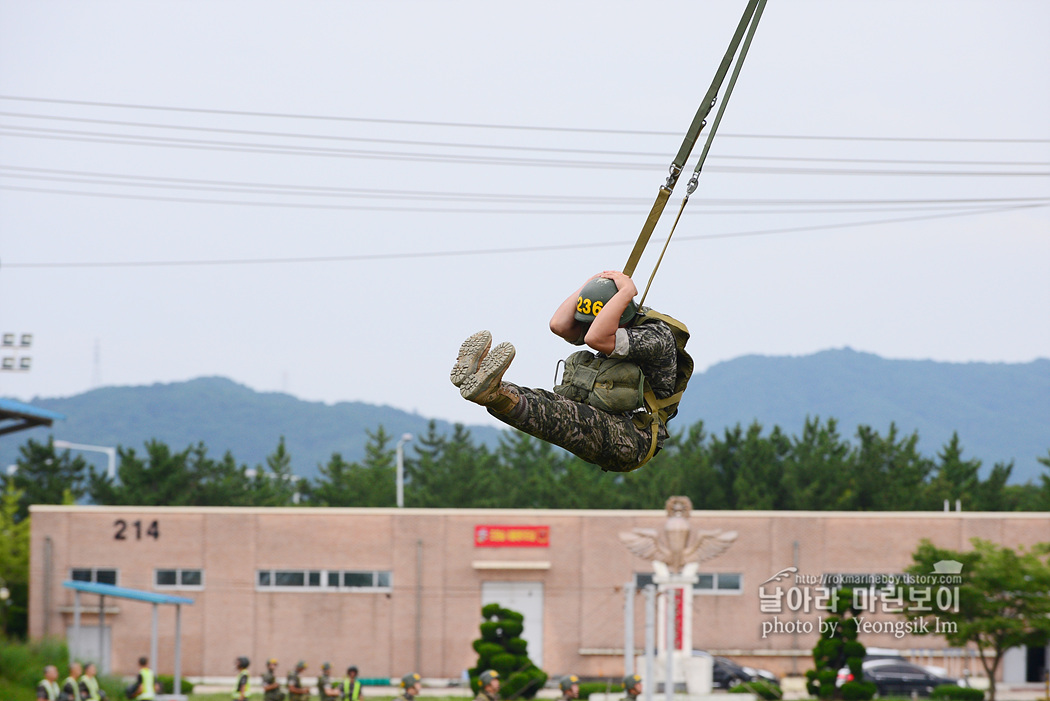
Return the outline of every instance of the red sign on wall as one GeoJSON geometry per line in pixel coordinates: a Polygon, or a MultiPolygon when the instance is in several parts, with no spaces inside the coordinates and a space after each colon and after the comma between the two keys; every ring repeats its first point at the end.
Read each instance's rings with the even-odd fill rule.
{"type": "Polygon", "coordinates": [[[475,547],[549,547],[549,526],[537,526],[477,525],[475,529],[475,547]]]}

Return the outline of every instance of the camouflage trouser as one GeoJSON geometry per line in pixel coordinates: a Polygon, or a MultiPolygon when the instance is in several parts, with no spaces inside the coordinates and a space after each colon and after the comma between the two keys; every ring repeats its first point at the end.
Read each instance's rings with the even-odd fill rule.
{"type": "MultiPolygon", "coordinates": [[[[504,382],[502,386],[518,393],[520,398],[517,406],[506,414],[489,411],[496,418],[524,432],[563,448],[586,461],[599,466],[605,471],[626,472],[637,468],[649,451],[652,439],[651,429],[639,429],[628,415],[609,413],[545,390],[526,388],[504,382]]],[[[661,443],[666,434],[662,426],[658,437],[661,443]]]]}

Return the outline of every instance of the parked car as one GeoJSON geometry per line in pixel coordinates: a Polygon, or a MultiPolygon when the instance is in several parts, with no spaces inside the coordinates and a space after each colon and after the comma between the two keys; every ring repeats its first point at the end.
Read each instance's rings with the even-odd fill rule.
{"type": "Polygon", "coordinates": [[[759,680],[774,684],[779,685],[779,678],[769,670],[759,669],[742,666],[726,657],[714,656],[704,650],[693,650],[693,656],[712,658],[712,683],[715,688],[724,689],[729,689],[742,683],[759,680]]]}
{"type": "MultiPolygon", "coordinates": [[[[868,647],[863,662],[879,659],[889,659],[903,662],[907,662],[903,655],[899,650],[888,648],[868,647]]],[[[915,663],[910,664],[916,664],[924,669],[936,677],[951,678],[946,668],[939,666],[915,663]]],[[[962,687],[968,686],[968,680],[964,678],[958,680],[958,685],[962,687]]]]}
{"type": "MultiPolygon", "coordinates": [[[[920,696],[930,696],[935,687],[944,684],[958,685],[959,680],[935,674],[921,666],[897,659],[883,658],[862,662],[863,680],[874,683],[879,696],[910,696],[913,692],[920,696]]],[[[837,681],[838,686],[855,679],[847,667],[839,670],[837,681]]]]}

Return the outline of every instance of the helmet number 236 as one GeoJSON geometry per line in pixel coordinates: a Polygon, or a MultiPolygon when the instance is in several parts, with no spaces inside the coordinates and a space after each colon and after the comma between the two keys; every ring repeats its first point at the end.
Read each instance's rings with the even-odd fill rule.
{"type": "Polygon", "coordinates": [[[582,296],[578,298],[576,309],[579,313],[590,315],[597,315],[603,307],[603,302],[599,300],[593,302],[589,299],[582,298],[582,296]]]}

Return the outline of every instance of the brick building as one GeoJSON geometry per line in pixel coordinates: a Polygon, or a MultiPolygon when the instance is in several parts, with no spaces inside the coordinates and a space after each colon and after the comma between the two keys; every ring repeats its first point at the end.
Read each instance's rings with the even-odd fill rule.
{"type": "MultiPolygon", "coordinates": [[[[530,657],[551,674],[616,675],[623,669],[625,583],[645,584],[653,573],[649,563],[630,554],[617,535],[636,527],[662,528],[664,511],[611,511],[264,508],[168,508],[33,506],[32,510],[30,636],[68,635],[73,627],[73,592],[61,585],[72,579],[175,594],[195,600],[181,612],[183,674],[190,676],[229,676],[234,656],[308,661],[312,670],[329,659],[337,670],[356,663],[363,677],[398,677],[413,669],[425,677],[457,678],[477,660],[470,643],[478,636],[479,606],[492,600],[525,613],[530,657]]],[[[693,511],[692,527],[738,531],[730,550],[701,566],[692,609],[693,646],[784,674],[808,668],[820,613],[812,599],[827,575],[873,576],[902,573],[921,537],[947,548],[966,549],[974,536],[1014,547],[1050,540],[1050,515],[1043,513],[887,513],[693,511]],[[787,567],[797,567],[790,580],[768,581],[787,567]]],[[[107,598],[102,642],[113,672],[129,673],[150,645],[151,607],[107,598]]],[[[871,620],[880,623],[861,638],[864,644],[910,651],[959,675],[968,661],[937,636],[915,636],[892,628],[901,618],[872,609],[871,620]]],[[[1046,664],[1046,650],[1019,651],[1009,659],[1005,674],[1020,682],[1046,664]]],[[[98,597],[82,596],[81,646],[98,646],[98,597]]],[[[158,671],[170,673],[174,642],[174,616],[160,612],[158,671]]],[[[635,639],[639,648],[645,634],[642,595],[636,595],[635,639]]]]}

